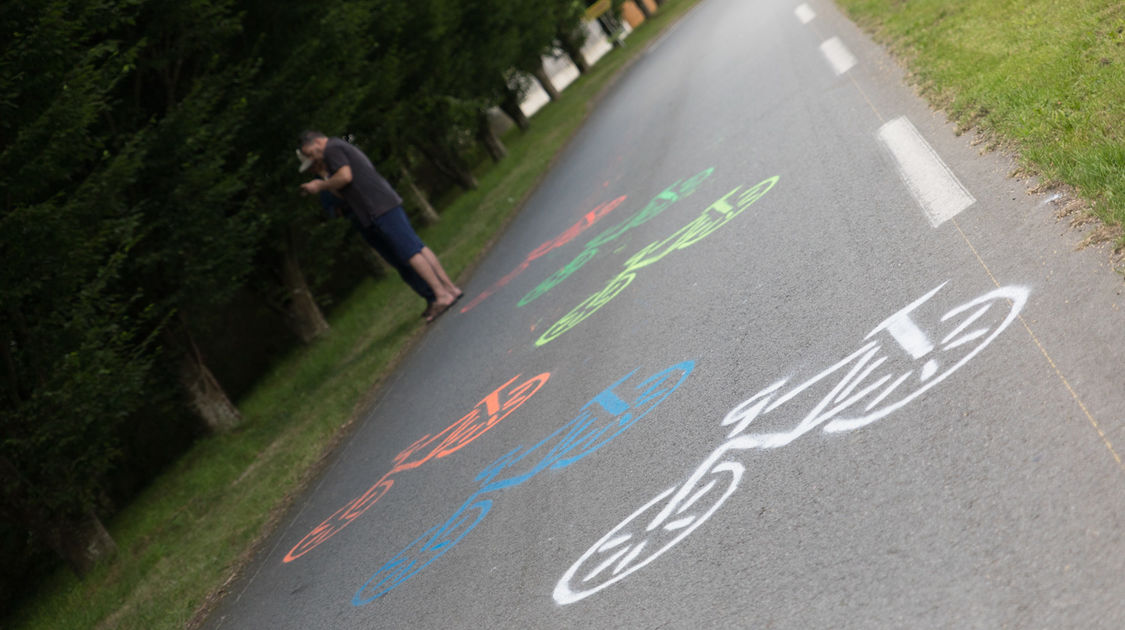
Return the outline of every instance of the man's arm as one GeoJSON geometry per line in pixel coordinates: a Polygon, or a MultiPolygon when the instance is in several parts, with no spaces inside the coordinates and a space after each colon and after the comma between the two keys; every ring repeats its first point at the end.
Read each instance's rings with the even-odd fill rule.
{"type": "Polygon", "coordinates": [[[327,179],[316,179],[301,185],[302,191],[308,194],[314,194],[323,190],[336,191],[349,184],[352,180],[352,172],[349,165],[343,165],[332,176],[327,179]]]}

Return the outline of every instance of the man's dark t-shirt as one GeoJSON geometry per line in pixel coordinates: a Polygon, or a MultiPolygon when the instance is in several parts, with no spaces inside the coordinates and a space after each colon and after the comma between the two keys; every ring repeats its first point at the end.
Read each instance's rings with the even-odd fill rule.
{"type": "Polygon", "coordinates": [[[330,138],[325,146],[323,158],[330,174],[334,174],[345,165],[351,167],[352,181],[338,191],[364,226],[371,224],[372,218],[377,217],[402,204],[402,199],[376,170],[364,153],[344,140],[337,138],[330,138]]]}

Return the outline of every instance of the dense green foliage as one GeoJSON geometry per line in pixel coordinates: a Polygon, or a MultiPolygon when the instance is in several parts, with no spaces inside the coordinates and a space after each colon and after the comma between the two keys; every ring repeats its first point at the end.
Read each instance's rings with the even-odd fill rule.
{"type": "MultiPolygon", "coordinates": [[[[54,570],[12,614],[0,618],[0,625],[19,629],[112,628],[145,630],[200,627],[234,572],[238,572],[293,496],[311,481],[324,454],[340,436],[341,426],[365,414],[373,385],[387,377],[404,351],[421,331],[420,304],[403,282],[390,278],[363,281],[348,295],[340,294],[329,316],[332,333],[314,344],[292,346],[267,369],[230,369],[258,365],[249,355],[261,354],[261,343],[278,343],[286,329],[248,293],[240,292],[226,310],[234,315],[202,336],[204,351],[227,360],[216,363],[224,385],[238,392],[238,407],[246,419],[236,431],[196,439],[174,464],[146,477],[153,480],[118,510],[106,524],[119,547],[116,557],[81,578],[66,570],[54,570]],[[215,349],[238,348],[242,363],[215,349]]],[[[629,36],[629,46],[614,49],[564,92],[560,101],[542,109],[527,132],[512,131],[504,134],[510,157],[494,165],[474,159],[480,189],[435,199],[442,220],[418,230],[455,278],[473,265],[491,240],[533,190],[610,82],[673,22],[701,0],[667,0],[656,17],[629,36]]],[[[168,418],[145,413],[124,423],[126,459],[134,468],[146,458],[160,461],[157,442],[177,438],[168,418]]],[[[341,221],[314,224],[309,244],[335,251],[339,239],[330,228],[341,221]],[[318,242],[330,236],[332,245],[318,242]]],[[[9,561],[2,577],[21,575],[21,569],[9,561]]],[[[320,288],[316,298],[324,304],[326,294],[320,288]]],[[[120,468],[111,478],[121,484],[120,468]]],[[[8,540],[0,530],[0,546],[8,540]]],[[[12,557],[5,545],[0,553],[12,557]]]]}
{"type": "MultiPolygon", "coordinates": [[[[178,378],[186,390],[172,404],[193,409],[183,365],[207,373],[202,347],[218,321],[230,319],[232,299],[254,296],[283,312],[294,291],[286,283],[298,259],[315,261],[314,275],[329,284],[334,262],[345,256],[342,226],[320,227],[308,200],[298,197],[294,153],[297,132],[309,127],[352,138],[393,178],[426,160],[428,173],[461,173],[482,111],[510,94],[512,72],[533,65],[560,33],[574,33],[584,3],[567,0],[528,3],[440,0],[378,0],[281,3],[252,0],[9,0],[0,11],[0,328],[0,516],[6,557],[50,547],[80,572],[88,566],[51,541],[80,534],[71,525],[120,498],[107,491],[107,475],[131,456],[123,439],[124,425],[171,423],[153,405],[178,378]]],[[[18,560],[4,585],[6,594],[22,570],[18,560]]]]}

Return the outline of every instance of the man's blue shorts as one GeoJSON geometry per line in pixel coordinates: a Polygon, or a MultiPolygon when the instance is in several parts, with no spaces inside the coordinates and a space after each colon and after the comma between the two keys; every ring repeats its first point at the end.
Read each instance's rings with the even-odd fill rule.
{"type": "Polygon", "coordinates": [[[383,235],[398,259],[404,264],[423,249],[424,245],[411,226],[402,205],[397,207],[373,219],[374,228],[383,235]]]}

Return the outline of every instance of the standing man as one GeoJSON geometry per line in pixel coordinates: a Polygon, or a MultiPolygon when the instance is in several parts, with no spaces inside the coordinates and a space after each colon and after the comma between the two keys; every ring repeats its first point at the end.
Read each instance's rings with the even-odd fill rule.
{"type": "MultiPolygon", "coordinates": [[[[339,194],[329,190],[323,190],[318,194],[326,218],[346,217],[353,225],[362,238],[389,264],[395,269],[410,288],[426,301],[427,307],[422,316],[430,322],[432,317],[432,307],[435,297],[431,289],[406,261],[399,258],[385,237],[371,225],[364,227],[339,194]]],[[[307,158],[297,149],[296,153],[301,165],[298,172],[304,172],[309,169],[326,180],[329,176],[322,161],[314,161],[307,158]]]]}
{"type": "Polygon", "coordinates": [[[318,131],[306,131],[300,135],[300,152],[306,159],[323,161],[329,177],[325,179],[315,179],[301,185],[302,192],[313,195],[325,190],[334,191],[343,197],[361,225],[382,234],[398,259],[407,262],[433,291],[434,298],[427,321],[431,321],[448,309],[462,295],[462,291],[453,284],[433,252],[425,246],[410,225],[402,205],[402,199],[376,170],[367,156],[354,146],[339,138],[329,138],[318,131]]]}

